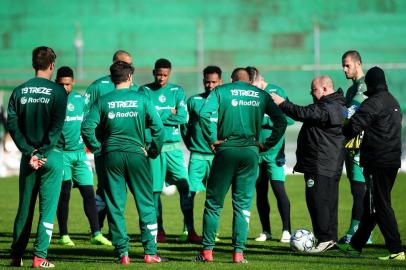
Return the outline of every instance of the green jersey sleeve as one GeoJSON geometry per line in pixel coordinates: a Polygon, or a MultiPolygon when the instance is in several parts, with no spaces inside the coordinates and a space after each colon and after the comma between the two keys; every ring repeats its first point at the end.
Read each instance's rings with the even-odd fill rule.
{"type": "Polygon", "coordinates": [[[151,133],[151,142],[148,151],[148,156],[152,158],[156,158],[159,154],[161,151],[164,141],[164,137],[165,135],[163,127],[163,124],[158,113],[154,108],[154,107],[150,101],[146,101],[146,128],[149,128],[151,133]]]}
{"type": "Polygon", "coordinates": [[[217,115],[219,107],[219,98],[217,89],[214,89],[210,94],[207,99],[205,103],[201,109],[199,114],[200,118],[199,120],[203,135],[205,139],[210,145],[214,143],[217,139],[216,133],[213,129],[217,129],[217,122],[214,122],[215,116],[217,115]]]}
{"type": "Polygon", "coordinates": [[[100,121],[100,112],[99,105],[96,101],[92,106],[89,112],[85,117],[83,122],[82,123],[81,128],[81,132],[82,138],[85,144],[89,149],[92,152],[96,152],[100,149],[101,145],[96,136],[96,127],[99,125],[100,121]]]}
{"type": "Polygon", "coordinates": [[[277,144],[278,142],[282,137],[285,132],[287,124],[287,121],[285,116],[283,113],[273,101],[269,95],[268,95],[266,99],[266,111],[265,111],[269,118],[272,122],[271,132],[271,136],[266,139],[264,145],[266,150],[277,144]]]}
{"type": "Polygon", "coordinates": [[[8,107],[7,128],[16,145],[23,155],[30,155],[36,149],[28,143],[26,139],[19,126],[19,124],[17,110],[18,99],[17,98],[17,91],[14,91],[11,96],[9,102],[8,107]]]}
{"type": "Polygon", "coordinates": [[[171,113],[171,114],[161,116],[162,120],[165,125],[172,125],[174,126],[184,124],[187,122],[188,115],[186,101],[186,97],[183,89],[179,87],[177,91],[176,100],[176,105],[175,110],[176,108],[176,114],[171,113]]]}

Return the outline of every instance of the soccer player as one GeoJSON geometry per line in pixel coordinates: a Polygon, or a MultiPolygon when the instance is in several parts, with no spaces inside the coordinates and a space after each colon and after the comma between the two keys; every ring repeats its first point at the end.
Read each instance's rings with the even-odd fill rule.
{"type": "Polygon", "coordinates": [[[9,101],[7,127],[16,145],[22,153],[19,177],[19,205],[14,225],[13,240],[11,247],[11,266],[23,266],[22,258],[29,240],[37,196],[39,194],[39,219],[34,246],[32,268],[50,268],[55,266],[46,259],[47,251],[52,235],[53,226],[62,180],[63,166],[62,147],[57,143],[60,139],[65,117],[67,95],[63,87],[50,80],[54,71],[56,55],[50,47],[41,46],[34,49],[32,53],[32,65],[35,71],[35,77],[22,84],[14,89],[9,101]]]}
{"type": "MultiPolygon", "coordinates": [[[[91,84],[87,89],[85,93],[85,114],[89,111],[91,106],[102,96],[106,94],[115,90],[115,87],[109,74],[98,79],[91,84]]],[[[99,225],[100,229],[103,227],[104,220],[106,216],[106,212],[103,189],[101,181],[97,181],[96,198],[96,203],[98,214],[99,225]]],[[[113,58],[113,63],[119,61],[123,61],[127,63],[132,64],[132,56],[127,52],[123,50],[119,50],[114,53],[113,58]]],[[[94,152],[94,157],[96,173],[98,177],[98,179],[101,178],[101,160],[100,153],[94,152]]],[[[137,86],[132,83],[130,88],[133,90],[137,90],[137,86]]],[[[102,131],[98,131],[98,133],[102,133],[102,131]]]]}
{"type": "Polygon", "coordinates": [[[188,115],[185,94],[183,88],[168,82],[170,77],[172,67],[170,61],[166,59],[158,59],[155,63],[153,74],[155,81],[140,87],[139,91],[143,93],[149,97],[159,114],[164,125],[165,133],[165,139],[161,154],[155,159],[150,160],[154,182],[154,200],[157,214],[158,228],[157,242],[166,242],[166,236],[163,225],[162,216],[162,208],[160,200],[160,196],[164,184],[176,185],[180,195],[180,204],[184,219],[184,223],[188,232],[188,240],[194,242],[200,242],[201,238],[196,233],[194,228],[193,209],[192,199],[189,190],[188,174],[186,168],[183,154],[180,143],[181,140],[180,125],[186,124],[188,115]]]}
{"type": "Polygon", "coordinates": [[[56,82],[64,87],[68,96],[68,101],[65,122],[62,132],[63,160],[64,171],[61,192],[58,205],[57,214],[60,238],[58,244],[69,246],[74,246],[74,242],[69,237],[67,224],[68,220],[70,194],[72,185],[78,188],[83,199],[84,210],[90,225],[92,234],[91,243],[95,244],[111,246],[111,242],[101,234],[98,219],[93,184],[93,173],[84,148],[84,144],[80,134],[84,111],[84,97],[78,93],[72,90],[75,81],[73,71],[70,67],[65,66],[58,69],[56,78],[56,82]]]}
{"type": "Polygon", "coordinates": [[[380,67],[373,67],[366,73],[365,80],[367,91],[363,93],[368,97],[350,119],[348,124],[344,126],[343,133],[348,138],[352,138],[364,130],[364,136],[362,140],[360,151],[360,164],[364,169],[363,173],[366,180],[367,191],[364,201],[364,209],[358,229],[352,237],[349,244],[338,244],[339,249],[351,257],[359,257],[374,227],[378,225],[384,238],[386,248],[390,251],[389,255],[377,258],[381,260],[396,260],[405,261],[405,255],[394,211],[391,205],[391,192],[395,182],[398,171],[401,165],[401,146],[402,112],[398,102],[389,91],[384,72],[380,67]]]}
{"type": "MultiPolygon", "coordinates": [[[[284,172],[285,158],[284,147],[285,149],[285,133],[279,142],[269,150],[260,154],[259,161],[259,176],[256,184],[257,202],[257,207],[262,227],[262,233],[254,241],[265,241],[272,238],[269,216],[270,212],[270,208],[268,196],[269,181],[277,201],[278,208],[282,222],[282,235],[279,242],[286,243],[290,243],[290,236],[291,226],[290,217],[290,204],[289,199],[286,193],[284,182],[286,177],[284,172]]],[[[257,68],[253,67],[246,67],[247,70],[250,75],[251,84],[265,91],[270,94],[275,93],[287,99],[285,91],[277,85],[267,83],[260,74],[257,68]]],[[[263,143],[271,134],[270,128],[273,124],[266,114],[262,123],[262,128],[259,141],[263,143]]],[[[295,122],[287,116],[286,119],[289,126],[295,122]]]]}
{"type": "Polygon", "coordinates": [[[342,133],[342,128],[344,121],[344,113],[346,112],[345,101],[342,90],[334,91],[334,87],[332,79],[328,76],[318,76],[311,82],[311,92],[314,102],[306,106],[299,106],[279,96],[275,93],[270,94],[274,101],[282,110],[286,115],[297,121],[303,122],[297,141],[297,147],[296,156],[297,162],[294,168],[295,171],[304,173],[306,185],[305,191],[306,197],[306,201],[313,227],[314,232],[318,242],[317,246],[309,251],[311,253],[317,253],[326,251],[334,247],[337,240],[338,218],[338,185],[342,170],[344,158],[344,137],[342,133]]]}
{"type": "MultiPolygon", "coordinates": [[[[351,192],[353,198],[353,202],[350,226],[346,234],[339,241],[339,243],[349,243],[352,236],[358,228],[359,223],[363,212],[363,203],[366,190],[365,179],[363,175],[363,171],[359,163],[360,154],[359,149],[359,144],[347,144],[345,159],[345,161],[347,176],[350,182],[351,192]]],[[[364,73],[362,69],[362,61],[359,52],[351,50],[344,53],[342,57],[342,65],[344,73],[347,79],[352,79],[353,85],[346,91],[346,105],[348,109],[348,119],[357,111],[361,104],[367,97],[363,94],[367,89],[364,80],[364,73]]],[[[368,243],[372,243],[371,236],[368,243]]]]}
{"type": "MultiPolygon", "coordinates": [[[[206,184],[214,156],[212,150],[205,140],[202,133],[199,122],[199,113],[209,94],[214,88],[223,83],[221,78],[222,72],[220,68],[216,66],[207,66],[203,71],[203,84],[206,91],[190,97],[187,102],[187,106],[189,115],[189,119],[187,124],[181,126],[182,130],[182,136],[186,146],[190,152],[190,156],[188,169],[189,177],[190,190],[193,202],[196,192],[202,191],[206,191],[206,184]]],[[[190,240],[186,231],[184,232],[185,240],[190,240]]]]}
{"type": "Polygon", "coordinates": [[[117,90],[100,97],[92,107],[82,124],[82,135],[86,145],[92,152],[100,151],[102,159],[102,178],[107,208],[109,226],[113,244],[120,263],[124,265],[131,263],[128,253],[129,247],[129,238],[127,234],[124,211],[127,197],[127,186],[134,197],[140,220],[141,239],[144,250],[144,262],[149,263],[157,263],[162,260],[157,254],[156,240],[157,230],[156,216],[153,199],[153,185],[147,156],[156,157],[161,150],[163,137],[163,124],[154,108],[146,96],[130,89],[134,68],[129,63],[118,61],[110,66],[111,78],[117,90]],[[150,128],[152,141],[150,148],[146,150],[145,129],[150,128]],[[96,136],[96,131],[100,127],[103,131],[102,135],[96,136]]]}
{"type": "Polygon", "coordinates": [[[203,249],[194,261],[207,262],[213,261],[213,249],[215,245],[216,232],[218,227],[220,213],[223,207],[225,195],[232,185],[233,217],[233,232],[232,239],[234,263],[246,263],[243,253],[248,233],[248,226],[256,182],[258,174],[258,156],[259,148],[267,150],[278,142],[284,133],[287,124],[285,117],[272,100],[269,94],[250,84],[248,72],[243,68],[236,68],[232,74],[232,83],[225,84],[215,88],[208,97],[200,112],[200,123],[204,137],[215,153],[207,187],[205,206],[203,218],[203,249]],[[274,124],[272,128],[272,135],[262,144],[258,143],[261,124],[265,113],[269,116],[274,124]],[[217,132],[212,130],[214,122],[217,132]],[[217,123],[213,121],[213,116],[218,119],[217,123]]]}

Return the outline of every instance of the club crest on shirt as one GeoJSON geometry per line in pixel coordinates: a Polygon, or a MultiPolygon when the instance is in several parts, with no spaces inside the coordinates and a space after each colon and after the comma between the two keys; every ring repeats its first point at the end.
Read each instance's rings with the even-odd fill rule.
{"type": "Polygon", "coordinates": [[[307,187],[309,188],[313,187],[315,183],[313,179],[308,179],[307,182],[307,187]]]}
{"type": "Polygon", "coordinates": [[[167,102],[166,101],[166,97],[164,95],[160,95],[159,98],[158,98],[161,103],[167,102]]]}
{"type": "Polygon", "coordinates": [[[109,120],[110,119],[114,119],[115,117],[115,113],[113,112],[109,112],[108,115],[109,120]]]}
{"type": "Polygon", "coordinates": [[[72,110],[73,112],[75,108],[73,104],[71,103],[70,102],[67,106],[67,109],[72,112],[72,110]]]}

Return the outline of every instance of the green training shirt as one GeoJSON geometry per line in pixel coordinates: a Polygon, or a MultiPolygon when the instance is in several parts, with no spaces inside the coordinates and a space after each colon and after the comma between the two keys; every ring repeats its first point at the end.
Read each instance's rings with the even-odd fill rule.
{"type": "MultiPolygon", "coordinates": [[[[210,92],[205,92],[193,96],[189,98],[187,102],[187,106],[189,117],[188,123],[181,126],[182,132],[182,136],[187,147],[189,151],[196,152],[203,154],[213,154],[211,149],[207,142],[204,138],[199,122],[199,113],[205,102],[210,92]]],[[[216,117],[214,114],[212,121],[216,123],[216,117]]]]}
{"type": "Polygon", "coordinates": [[[81,124],[83,120],[84,110],[84,102],[85,98],[77,92],[73,91],[68,95],[68,100],[67,104],[66,111],[65,123],[63,128],[62,135],[64,144],[63,151],[75,151],[84,149],[84,145],[83,141],[81,137],[81,124]]]}
{"type": "MultiPolygon", "coordinates": [[[[100,78],[93,82],[87,89],[85,93],[85,112],[88,112],[93,103],[99,99],[97,98],[99,98],[104,95],[115,90],[115,86],[111,79],[110,75],[106,75],[106,76],[100,78]]],[[[137,90],[137,86],[134,84],[129,88],[132,90],[137,90]]]]}
{"type": "Polygon", "coordinates": [[[159,114],[164,125],[165,132],[165,136],[164,143],[173,143],[181,141],[181,137],[179,125],[186,124],[188,116],[186,104],[186,99],[185,94],[183,88],[177,85],[172,84],[168,83],[163,87],[156,89],[155,83],[150,83],[139,88],[139,91],[144,94],[150,99],[156,110],[159,114]],[[172,114],[172,109],[176,109],[176,114],[172,114]]]}
{"type": "Polygon", "coordinates": [[[86,116],[82,124],[82,136],[86,145],[92,152],[97,151],[101,148],[101,154],[114,151],[129,152],[133,152],[143,154],[144,152],[142,148],[146,148],[145,135],[145,129],[150,127],[152,139],[152,143],[150,153],[151,157],[159,153],[162,147],[163,135],[163,125],[158,114],[146,96],[129,89],[119,89],[101,97],[95,102],[86,116]],[[97,128],[103,131],[97,139],[95,129],[97,128]]]}
{"type": "Polygon", "coordinates": [[[206,102],[200,112],[200,123],[205,139],[209,144],[213,144],[217,140],[225,141],[218,147],[233,147],[258,146],[260,130],[261,132],[263,118],[265,113],[269,116],[273,123],[271,130],[272,132],[271,137],[267,138],[264,144],[266,150],[275,145],[280,139],[284,133],[287,124],[285,116],[272,100],[268,93],[248,83],[238,81],[231,83],[222,85],[215,88],[208,97],[206,102]],[[214,113],[217,113],[217,137],[212,127],[214,113]]]}
{"type": "Polygon", "coordinates": [[[9,100],[8,111],[7,127],[16,145],[24,155],[30,155],[37,148],[39,155],[47,156],[48,152],[55,147],[61,149],[61,145],[57,145],[60,139],[65,117],[67,100],[67,95],[65,89],[56,83],[44,78],[36,77],[22,84],[14,89],[9,100]]]}

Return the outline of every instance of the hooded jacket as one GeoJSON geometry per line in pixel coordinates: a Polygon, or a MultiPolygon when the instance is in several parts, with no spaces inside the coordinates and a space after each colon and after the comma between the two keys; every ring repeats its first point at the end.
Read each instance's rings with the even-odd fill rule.
{"type": "Polygon", "coordinates": [[[342,171],[344,155],[343,143],[345,138],[342,133],[342,127],[344,122],[346,109],[345,104],[345,99],[341,89],[331,94],[323,97],[312,104],[305,106],[299,106],[292,103],[287,100],[280,104],[280,107],[285,114],[295,120],[303,122],[297,141],[296,157],[297,161],[294,170],[298,172],[334,177],[342,171]]]}
{"type": "Polygon", "coordinates": [[[361,104],[359,109],[351,118],[348,124],[343,129],[344,135],[349,138],[353,137],[364,130],[364,134],[360,148],[360,164],[364,167],[391,168],[400,168],[401,164],[401,129],[402,115],[399,104],[389,91],[386,84],[385,73],[378,67],[373,67],[367,73],[365,79],[367,90],[364,94],[369,97],[361,104]]]}

